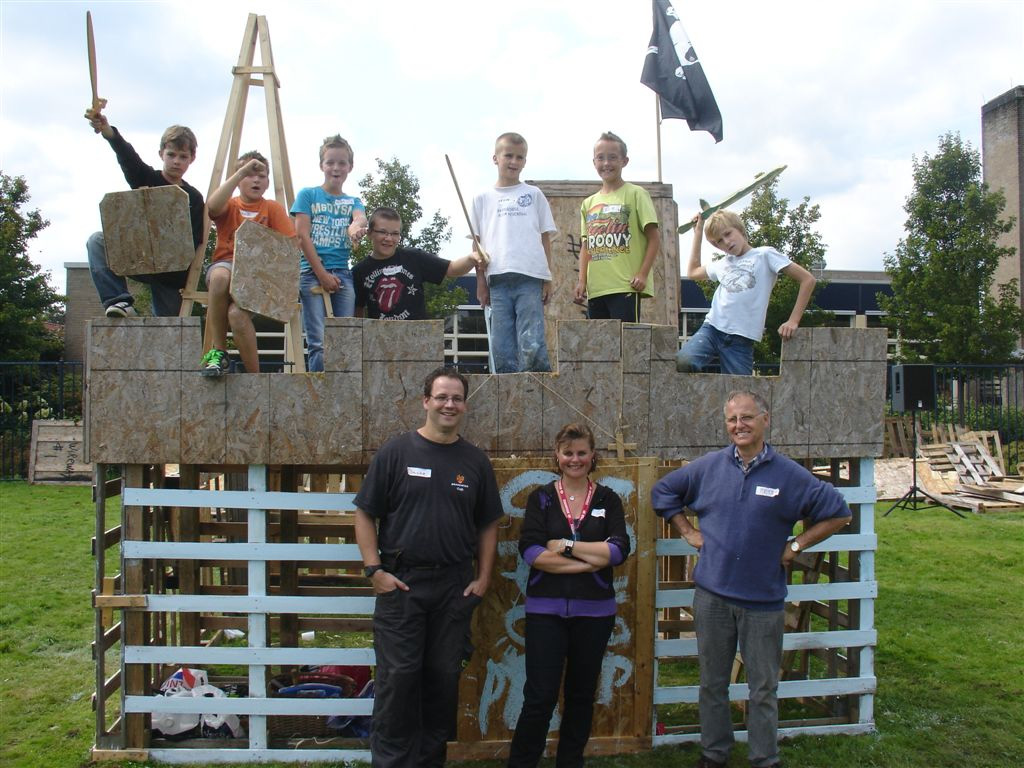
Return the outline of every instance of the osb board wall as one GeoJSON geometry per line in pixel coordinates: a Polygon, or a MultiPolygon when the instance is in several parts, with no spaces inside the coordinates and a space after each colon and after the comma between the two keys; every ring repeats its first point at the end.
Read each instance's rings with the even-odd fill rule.
{"type": "MultiPolygon", "coordinates": [[[[233,374],[205,380],[198,371],[202,342],[198,318],[156,318],[94,319],[89,326],[86,392],[86,460],[109,463],[363,464],[388,437],[423,424],[422,380],[444,360],[442,321],[380,321],[352,318],[326,320],[324,374],[233,374]]],[[[688,460],[725,443],[720,407],[730,389],[751,388],[764,395],[773,409],[768,440],[794,458],[841,458],[882,454],[886,339],[884,329],[802,328],[783,347],[783,361],[779,377],[750,377],[677,373],[674,360],[678,344],[675,327],[586,320],[557,323],[558,369],[552,374],[470,375],[469,409],[463,435],[495,457],[549,454],[554,434],[568,420],[584,421],[592,426],[602,447],[613,441],[618,430],[629,447],[625,455],[688,460]]]]}
{"type": "MultiPolygon", "coordinates": [[[[549,461],[534,459],[496,459],[494,465],[506,517],[501,524],[495,574],[485,599],[474,615],[472,636],[476,651],[460,679],[457,755],[452,759],[504,756],[520,711],[525,677],[525,591],[529,568],[518,555],[518,539],[528,496],[536,488],[557,478],[549,461]]],[[[649,744],[652,731],[653,667],[649,654],[636,654],[635,648],[653,647],[655,582],[655,516],[649,504],[651,487],[659,475],[655,459],[603,461],[593,477],[613,490],[622,498],[632,552],[625,562],[614,569],[617,606],[616,625],[603,661],[597,692],[590,752],[614,751],[624,743],[649,744]]],[[[557,732],[558,713],[551,726],[557,732]]]]}
{"type": "MultiPolygon", "coordinates": [[[[539,187],[548,199],[558,231],[551,237],[552,267],[552,295],[545,309],[551,338],[556,320],[583,320],[585,308],[573,303],[573,292],[579,278],[579,253],[581,242],[580,211],[583,200],[600,190],[600,181],[558,181],[547,180],[528,182],[539,187]]],[[[644,323],[676,325],[678,321],[679,301],[679,281],[678,214],[676,205],[672,198],[672,186],[668,184],[633,182],[650,192],[658,217],[662,252],[651,270],[655,296],[651,299],[643,301],[641,319],[644,323]]]]}

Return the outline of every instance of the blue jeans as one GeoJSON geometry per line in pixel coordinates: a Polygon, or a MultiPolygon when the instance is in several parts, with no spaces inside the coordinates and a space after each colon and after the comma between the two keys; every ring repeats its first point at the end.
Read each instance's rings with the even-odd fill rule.
{"type": "Polygon", "coordinates": [[[753,340],[740,335],[724,333],[705,321],[694,335],[688,339],[677,354],[677,372],[701,372],[711,365],[716,357],[720,363],[721,372],[726,374],[753,375],[753,340]]]}
{"type": "MultiPolygon", "coordinates": [[[[323,348],[324,324],[326,313],[323,295],[311,293],[313,288],[319,287],[320,283],[312,271],[303,271],[300,276],[300,297],[303,327],[305,335],[308,355],[307,370],[311,372],[320,372],[324,371],[323,348]]],[[[334,317],[348,317],[354,314],[355,299],[354,286],[350,270],[346,269],[326,270],[341,280],[341,285],[338,291],[329,295],[334,317]]]]}
{"type": "Polygon", "coordinates": [[[727,762],[734,740],[729,694],[730,679],[737,646],[742,654],[749,693],[747,721],[748,733],[748,758],[755,768],[771,766],[779,762],[777,689],[781,663],[784,626],[784,611],[758,611],[736,606],[699,587],[695,591],[693,604],[700,674],[699,711],[702,754],[709,759],[723,763],[727,762]]]}
{"type": "MultiPolygon", "coordinates": [[[[101,302],[105,308],[119,302],[134,303],[134,298],[128,290],[126,278],[115,274],[108,265],[105,249],[105,240],[102,232],[95,232],[88,238],[86,248],[91,275],[101,302]]],[[[185,285],[187,271],[147,275],[133,275],[131,279],[151,285],[153,315],[158,316],[178,316],[182,300],[180,291],[185,285]]]]}
{"type": "Polygon", "coordinates": [[[517,273],[504,273],[488,278],[491,309],[491,349],[495,366],[495,373],[507,373],[523,371],[550,372],[550,364],[545,337],[544,312],[542,293],[543,281],[537,278],[517,273]]]}

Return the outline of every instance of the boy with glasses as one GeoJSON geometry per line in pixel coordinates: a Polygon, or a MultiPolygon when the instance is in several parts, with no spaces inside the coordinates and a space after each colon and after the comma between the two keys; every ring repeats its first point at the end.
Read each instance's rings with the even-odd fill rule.
{"type": "Polygon", "coordinates": [[[352,273],[355,290],[355,316],[376,319],[419,320],[427,319],[425,298],[423,282],[439,283],[446,277],[455,278],[466,274],[480,261],[476,253],[451,261],[415,248],[400,247],[402,223],[399,213],[391,207],[382,207],[375,210],[369,218],[368,230],[372,248],[371,255],[353,268],[352,273]]]}

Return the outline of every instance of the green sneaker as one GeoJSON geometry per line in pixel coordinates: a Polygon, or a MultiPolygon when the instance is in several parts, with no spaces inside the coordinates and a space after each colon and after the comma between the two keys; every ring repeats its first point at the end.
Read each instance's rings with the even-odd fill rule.
{"type": "Polygon", "coordinates": [[[229,361],[227,353],[221,350],[215,348],[207,352],[202,359],[200,368],[201,374],[205,377],[219,377],[225,373],[229,367],[229,361]]]}

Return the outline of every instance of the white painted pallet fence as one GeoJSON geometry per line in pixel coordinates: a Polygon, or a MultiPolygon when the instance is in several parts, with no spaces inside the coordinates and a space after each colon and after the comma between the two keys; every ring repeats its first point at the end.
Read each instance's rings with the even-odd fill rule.
{"type": "MultiPolygon", "coordinates": [[[[858,627],[849,630],[786,633],[783,643],[784,650],[825,649],[832,648],[860,648],[858,676],[854,677],[780,681],[778,691],[779,699],[847,695],[858,696],[858,722],[779,727],[781,739],[801,735],[860,734],[874,731],[873,706],[877,683],[874,671],[874,649],[877,643],[877,633],[874,627],[874,602],[879,592],[875,577],[875,555],[877,540],[874,528],[874,506],[875,496],[873,458],[863,458],[859,460],[860,477],[866,485],[837,487],[849,504],[859,504],[860,533],[837,534],[805,552],[848,552],[851,563],[859,561],[858,581],[848,582],[790,585],[786,598],[788,602],[846,600],[859,602],[859,611],[849,613],[859,616],[858,627]]],[[[697,657],[697,639],[655,640],[655,681],[659,660],[697,657]]],[[[654,693],[654,705],[680,703],[697,704],[699,686],[655,686],[654,693]]],[[[692,606],[694,589],[660,590],[656,596],[656,609],[692,606]]],[[[657,556],[696,554],[696,550],[682,539],[659,539],[656,545],[657,556]]],[[[699,733],[655,735],[653,739],[654,746],[699,741],[699,733]]],[[[749,694],[747,684],[731,684],[729,693],[731,701],[746,701],[749,694]]],[[[738,729],[735,734],[737,741],[747,741],[747,731],[738,729]]]]}
{"type": "MultiPolygon", "coordinates": [[[[137,506],[215,507],[247,510],[248,541],[236,543],[122,541],[122,556],[131,559],[208,560],[247,562],[249,592],[244,596],[202,595],[147,595],[146,612],[194,611],[248,613],[247,648],[223,647],[124,646],[121,664],[217,665],[234,664],[248,667],[249,698],[188,699],[153,696],[124,696],[123,713],[190,712],[248,715],[249,748],[178,747],[149,749],[149,758],[171,764],[200,763],[210,764],[371,760],[368,749],[271,749],[267,733],[267,715],[369,715],[373,708],[371,699],[326,700],[271,698],[256,694],[266,691],[267,666],[286,664],[375,664],[372,648],[268,648],[264,615],[281,613],[373,615],[374,597],[330,597],[266,595],[266,562],[296,560],[335,562],[360,560],[355,544],[291,544],[267,542],[267,510],[351,510],[354,494],[266,492],[266,467],[257,464],[248,468],[248,491],[224,491],[124,488],[123,504],[137,506]]],[[[856,677],[780,682],[779,698],[846,695],[858,695],[858,722],[780,728],[780,737],[810,734],[855,734],[873,731],[874,667],[874,601],[877,596],[874,563],[877,540],[874,530],[873,460],[860,458],[860,476],[870,485],[839,488],[849,503],[860,505],[860,533],[839,535],[806,551],[845,551],[859,562],[859,581],[790,586],[787,601],[851,600],[859,602],[858,627],[839,631],[786,633],[784,650],[860,648],[859,673],[856,677]]],[[[655,640],[654,660],[696,657],[696,639],[655,640]]],[[[696,703],[698,686],[655,686],[653,704],[696,703]]],[[[693,589],[658,591],[656,609],[692,606],[693,589]]],[[[696,554],[685,541],[660,539],[655,546],[657,556],[696,554]]],[[[698,733],[653,735],[653,745],[698,741],[698,733]]],[[[730,687],[731,700],[746,700],[747,685],[737,684],[730,687]]],[[[737,731],[737,740],[746,740],[746,731],[737,731]]]]}
{"type": "Polygon", "coordinates": [[[367,749],[275,749],[268,746],[267,715],[370,715],[373,700],[352,698],[334,699],[269,698],[261,694],[267,689],[267,666],[329,664],[374,665],[372,648],[268,648],[265,615],[279,613],[373,615],[374,598],[267,595],[266,590],[266,562],[295,560],[332,562],[361,560],[356,544],[292,544],[267,542],[267,510],[352,511],[353,493],[295,493],[266,491],[266,466],[254,464],[248,468],[248,491],[221,491],[125,487],[122,501],[127,506],[247,509],[247,541],[235,543],[122,541],[122,555],[129,559],[246,561],[248,573],[246,596],[196,595],[147,595],[145,612],[212,612],[248,613],[247,647],[161,646],[124,646],[121,664],[217,665],[234,664],[247,666],[249,698],[194,698],[151,696],[124,696],[122,706],[123,713],[170,712],[248,715],[248,748],[213,747],[150,748],[149,758],[168,763],[201,763],[208,764],[371,760],[367,749]]]}

